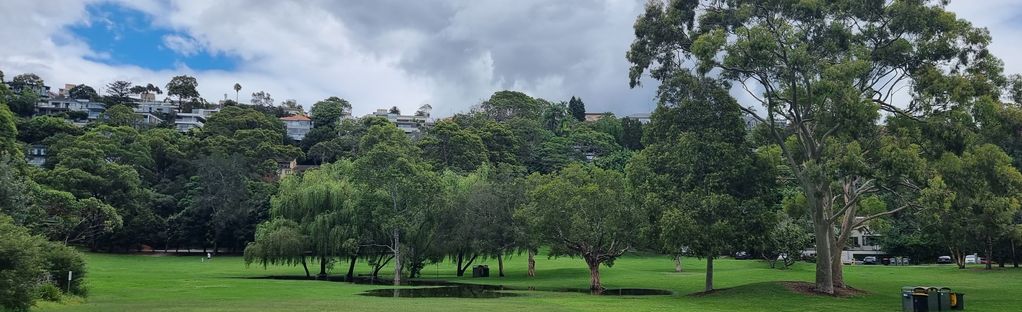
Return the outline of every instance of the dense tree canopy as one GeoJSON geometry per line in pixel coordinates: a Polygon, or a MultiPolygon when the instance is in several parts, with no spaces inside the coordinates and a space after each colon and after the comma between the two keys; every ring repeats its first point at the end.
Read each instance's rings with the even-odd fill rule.
{"type": "Polygon", "coordinates": [[[641,211],[631,200],[627,190],[621,187],[625,182],[624,174],[599,168],[594,166],[570,165],[560,171],[547,175],[533,174],[530,178],[529,202],[517,213],[527,220],[530,227],[536,228],[543,242],[550,245],[553,255],[579,256],[586,262],[590,271],[590,289],[597,291],[602,290],[599,266],[611,266],[617,258],[633,248],[640,240],[635,229],[642,226],[641,211]]]}
{"type": "MultiPolygon", "coordinates": [[[[676,0],[668,2],[650,2],[635,24],[636,37],[627,56],[632,65],[630,76],[632,86],[638,85],[644,73],[661,82],[658,94],[667,99],[688,73],[711,76],[743,86],[764,110],[742,109],[758,121],[771,124],[781,121],[790,123],[795,134],[790,140],[775,130],[773,136],[808,201],[815,230],[816,252],[821,261],[817,261],[817,290],[827,294],[844,284],[834,273],[841,268],[831,265],[841,252],[832,248],[834,212],[841,208],[831,206],[832,184],[840,179],[820,171],[818,165],[829,161],[831,156],[824,152],[841,138],[863,138],[862,127],[874,124],[881,110],[903,115],[939,112],[983,98],[996,98],[1004,82],[1000,62],[987,51],[990,34],[947,12],[940,1],[809,2],[799,1],[705,1],[676,0]],[[898,103],[897,91],[904,86],[911,88],[912,100],[906,103],[898,103]]],[[[872,183],[863,178],[855,188],[872,183]]]]}

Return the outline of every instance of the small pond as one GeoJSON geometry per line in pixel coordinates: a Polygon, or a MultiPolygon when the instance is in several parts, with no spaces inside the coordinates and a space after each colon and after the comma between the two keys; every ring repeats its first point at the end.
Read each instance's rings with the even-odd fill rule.
{"type": "MultiPolygon", "coordinates": [[[[661,296],[674,295],[672,291],[660,289],[628,288],[606,289],[597,292],[586,288],[559,288],[527,287],[462,283],[439,280],[411,280],[402,282],[402,286],[414,286],[411,287],[373,289],[363,292],[362,296],[420,298],[497,298],[522,296],[522,293],[515,293],[511,291],[571,292],[605,296],[661,296]]],[[[267,276],[253,278],[258,279],[301,280],[314,280],[338,282],[347,282],[344,276],[332,276],[318,279],[314,277],[296,276],[267,276]]],[[[351,281],[356,284],[392,286],[392,280],[378,279],[360,276],[351,281]]]]}

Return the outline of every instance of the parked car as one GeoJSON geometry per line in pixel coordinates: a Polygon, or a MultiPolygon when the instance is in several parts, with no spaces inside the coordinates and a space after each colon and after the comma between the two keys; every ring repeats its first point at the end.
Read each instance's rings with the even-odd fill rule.
{"type": "Polygon", "coordinates": [[[939,256],[937,259],[937,263],[940,264],[950,264],[953,262],[951,257],[949,256],[939,256]]]}
{"type": "Polygon", "coordinates": [[[968,264],[979,264],[984,260],[977,255],[967,255],[965,259],[965,263],[968,264]]]}
{"type": "Polygon", "coordinates": [[[878,264],[878,260],[877,257],[873,256],[867,256],[863,258],[862,263],[862,264],[867,265],[874,265],[878,264]]]}
{"type": "Polygon", "coordinates": [[[752,254],[744,251],[739,251],[734,254],[734,259],[738,260],[742,260],[753,259],[752,254]]]}

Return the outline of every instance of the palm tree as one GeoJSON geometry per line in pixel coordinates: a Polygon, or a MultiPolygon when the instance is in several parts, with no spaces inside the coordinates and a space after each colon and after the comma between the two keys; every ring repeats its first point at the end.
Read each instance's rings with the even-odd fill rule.
{"type": "Polygon", "coordinates": [[[233,87],[233,88],[236,92],[236,101],[234,102],[238,103],[238,101],[239,93],[242,88],[242,87],[239,83],[235,83],[235,84],[233,87]]]}

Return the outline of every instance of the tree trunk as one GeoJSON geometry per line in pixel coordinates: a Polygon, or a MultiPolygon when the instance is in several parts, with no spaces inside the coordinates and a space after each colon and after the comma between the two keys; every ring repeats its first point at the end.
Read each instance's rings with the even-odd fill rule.
{"type": "Polygon", "coordinates": [[[1017,256],[1015,248],[1015,244],[1014,240],[1012,240],[1010,241],[1011,247],[1012,259],[1013,263],[1013,267],[1018,268],[1019,266],[1018,256],[1017,256]]]}
{"type": "Polygon", "coordinates": [[[954,261],[959,269],[964,269],[965,267],[965,261],[964,256],[960,250],[949,246],[949,250],[954,261]]]}
{"type": "MultiPolygon", "coordinates": [[[[828,236],[833,238],[831,248],[831,262],[832,276],[834,288],[843,288],[846,286],[843,278],[843,268],[842,255],[845,244],[850,237],[851,233],[854,229],[852,228],[854,223],[857,208],[854,204],[846,210],[842,217],[840,231],[836,237],[832,234],[828,236]]],[[[849,186],[845,186],[844,201],[847,204],[853,200],[848,194],[849,186]]],[[[833,232],[833,227],[830,227],[830,231],[833,232]]]]}
{"type": "Polygon", "coordinates": [[[468,258],[467,262],[463,262],[464,253],[458,253],[458,259],[457,276],[462,277],[464,273],[474,262],[478,256],[477,254],[473,254],[470,258],[468,258]]]}
{"type": "Polygon", "coordinates": [[[714,259],[712,255],[708,256],[707,257],[706,272],[705,279],[705,283],[704,292],[708,292],[713,290],[713,261],[714,259]]]}
{"type": "Polygon", "coordinates": [[[464,253],[460,252],[459,252],[457,256],[456,276],[461,277],[464,275],[463,261],[464,253]]]}
{"type": "Polygon", "coordinates": [[[673,259],[675,270],[675,272],[680,272],[684,271],[682,270],[681,255],[679,254],[675,254],[677,255],[674,255],[673,259]]]}
{"type": "Polygon", "coordinates": [[[832,271],[833,287],[837,289],[845,287],[843,276],[843,264],[842,260],[843,246],[846,239],[842,239],[846,234],[842,233],[842,236],[835,240],[831,247],[831,267],[832,271]]]}
{"type": "Polygon", "coordinates": [[[311,275],[307,266],[307,264],[304,256],[302,256],[301,261],[303,267],[307,278],[310,277],[311,277],[311,275]]]}
{"type": "Polygon", "coordinates": [[[499,277],[503,277],[505,276],[504,271],[504,264],[502,256],[502,254],[498,254],[497,256],[498,264],[498,275],[499,277]]]}
{"type": "Polygon", "coordinates": [[[357,255],[354,255],[349,258],[349,267],[346,276],[346,280],[350,282],[355,280],[354,279],[354,272],[355,266],[357,259],[357,255]]]}
{"type": "Polygon", "coordinates": [[[320,259],[320,271],[317,277],[319,279],[326,278],[327,276],[326,270],[327,264],[327,260],[325,256],[321,256],[320,259]]]}
{"type": "Polygon", "coordinates": [[[988,270],[992,270],[992,266],[993,246],[993,242],[991,237],[988,237],[987,242],[986,258],[985,269],[988,270]]]}
{"type": "Polygon", "coordinates": [[[829,210],[825,203],[830,196],[823,190],[818,190],[816,186],[810,186],[806,193],[806,197],[812,210],[812,226],[815,230],[817,246],[817,292],[834,295],[834,271],[832,267],[834,263],[831,258],[831,243],[833,231],[827,211],[829,210]]]}
{"type": "Polygon", "coordinates": [[[590,290],[597,292],[602,291],[603,289],[600,278],[599,265],[601,264],[596,260],[587,258],[586,261],[588,265],[590,272],[590,290]]]}
{"type": "Polygon", "coordinates": [[[393,239],[393,251],[394,255],[393,259],[395,263],[393,285],[400,285],[401,281],[402,263],[400,248],[400,236],[399,232],[396,228],[392,233],[393,239]]]}
{"type": "Polygon", "coordinates": [[[535,261],[534,257],[535,255],[535,251],[531,249],[529,249],[527,253],[528,255],[528,266],[527,275],[530,277],[535,277],[535,261]]]}

